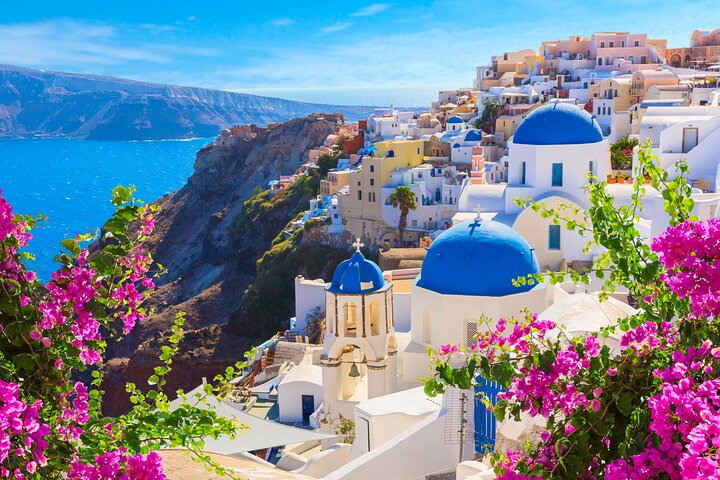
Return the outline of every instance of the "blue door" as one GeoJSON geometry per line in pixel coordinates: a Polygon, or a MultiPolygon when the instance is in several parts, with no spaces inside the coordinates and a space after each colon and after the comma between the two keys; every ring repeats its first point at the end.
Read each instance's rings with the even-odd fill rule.
{"type": "Polygon", "coordinates": [[[314,395],[302,395],[302,409],[303,423],[309,423],[309,419],[315,409],[314,406],[314,395]]]}
{"type": "Polygon", "coordinates": [[[496,418],[494,412],[487,409],[483,400],[488,399],[492,405],[496,405],[498,400],[497,396],[502,390],[499,383],[486,380],[478,376],[479,385],[475,387],[476,396],[475,399],[475,448],[476,452],[484,454],[493,452],[496,438],[496,418]],[[480,395],[481,391],[484,395],[480,395]]]}

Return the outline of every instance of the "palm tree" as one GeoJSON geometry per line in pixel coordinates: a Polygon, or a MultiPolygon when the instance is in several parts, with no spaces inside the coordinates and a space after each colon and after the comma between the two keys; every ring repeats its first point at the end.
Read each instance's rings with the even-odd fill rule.
{"type": "Polygon", "coordinates": [[[410,210],[415,210],[417,207],[414,193],[406,186],[398,186],[395,192],[388,197],[394,207],[400,209],[400,217],[398,226],[399,234],[399,243],[401,247],[403,246],[405,230],[407,226],[407,217],[410,210]]]}

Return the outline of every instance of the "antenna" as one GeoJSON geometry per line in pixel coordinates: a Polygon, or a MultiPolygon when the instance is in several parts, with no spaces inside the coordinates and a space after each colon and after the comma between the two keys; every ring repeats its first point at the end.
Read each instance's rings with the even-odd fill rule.
{"type": "Polygon", "coordinates": [[[459,462],[463,461],[465,445],[467,442],[468,435],[474,435],[474,429],[472,425],[468,429],[468,418],[474,418],[474,393],[470,390],[464,390],[454,387],[446,387],[443,402],[443,406],[445,410],[444,443],[450,445],[459,444],[459,462]]]}

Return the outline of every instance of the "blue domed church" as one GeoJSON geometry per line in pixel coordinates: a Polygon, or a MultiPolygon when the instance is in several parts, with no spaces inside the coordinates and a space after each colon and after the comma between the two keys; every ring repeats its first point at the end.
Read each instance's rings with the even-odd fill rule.
{"type": "Polygon", "coordinates": [[[402,376],[408,379],[417,378],[427,371],[428,359],[425,347],[452,344],[471,346],[475,341],[475,335],[487,328],[480,320],[484,315],[491,323],[503,317],[519,316],[523,307],[542,311],[546,306],[546,285],[535,282],[534,276],[540,269],[533,249],[525,239],[508,225],[492,220],[482,220],[479,216],[473,220],[458,224],[439,235],[426,252],[421,271],[412,289],[410,342],[404,350],[402,376]]]}
{"type": "Polygon", "coordinates": [[[459,201],[459,212],[452,221],[456,224],[471,219],[479,208],[484,219],[493,219],[511,227],[529,242],[542,269],[561,269],[574,264],[585,266],[597,252],[583,252],[587,240],[565,229],[531,209],[525,209],[516,203],[517,199],[531,198],[554,210],[567,206],[566,212],[579,221],[589,206],[589,197],[585,187],[592,178],[605,179],[611,170],[609,143],[603,137],[600,127],[592,115],[579,106],[557,101],[542,105],[530,113],[520,124],[515,134],[508,142],[508,155],[501,160],[507,163],[507,185],[469,185],[463,189],[459,201]]]}

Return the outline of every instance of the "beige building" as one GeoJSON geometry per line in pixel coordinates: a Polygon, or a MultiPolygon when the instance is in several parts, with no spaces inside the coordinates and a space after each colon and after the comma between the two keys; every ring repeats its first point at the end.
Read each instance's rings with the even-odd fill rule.
{"type": "Polygon", "coordinates": [[[330,170],[327,175],[327,179],[320,180],[320,191],[322,195],[332,195],[337,194],[339,189],[349,185],[351,170],[347,169],[348,170],[330,170]]]}
{"type": "Polygon", "coordinates": [[[651,85],[666,86],[679,84],[679,78],[675,73],[665,70],[639,70],[633,73],[631,81],[631,89],[630,93],[633,103],[639,103],[643,101],[647,92],[651,85]]]}
{"type": "Polygon", "coordinates": [[[367,155],[363,158],[361,167],[349,174],[348,193],[338,197],[338,205],[340,214],[343,220],[344,229],[356,237],[362,238],[367,245],[374,245],[380,241],[380,237],[388,228],[383,219],[382,208],[384,200],[381,195],[382,186],[389,183],[391,171],[400,168],[410,168],[415,167],[423,163],[425,142],[421,140],[389,140],[374,143],[375,150],[372,156],[367,155]]]}

